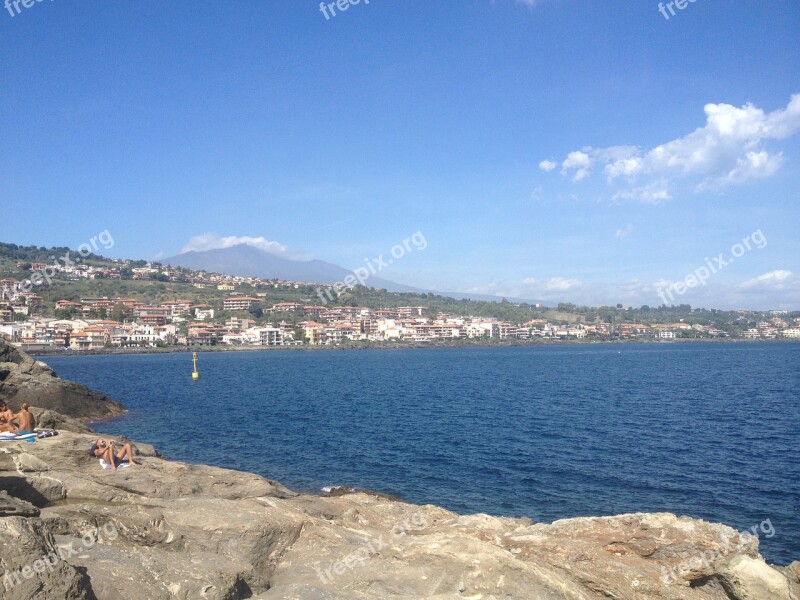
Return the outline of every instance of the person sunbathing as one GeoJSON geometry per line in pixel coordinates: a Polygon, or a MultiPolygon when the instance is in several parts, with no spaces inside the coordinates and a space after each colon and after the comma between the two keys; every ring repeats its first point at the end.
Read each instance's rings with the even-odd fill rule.
{"type": "Polygon", "coordinates": [[[137,465],[133,458],[131,445],[128,443],[124,444],[121,449],[117,449],[116,444],[111,440],[98,439],[92,446],[90,450],[90,455],[103,460],[110,466],[112,470],[116,470],[118,466],[125,462],[132,466],[137,465]]]}
{"type": "Polygon", "coordinates": [[[17,434],[19,430],[17,426],[13,423],[14,416],[11,410],[8,409],[4,401],[0,400],[0,432],[10,432],[17,434]]]}
{"type": "Polygon", "coordinates": [[[29,410],[29,406],[27,403],[23,403],[19,412],[12,417],[18,422],[19,435],[33,433],[36,426],[36,420],[33,414],[29,410]]]}
{"type": "MultiPolygon", "coordinates": [[[[29,411],[29,407],[27,403],[23,403],[19,412],[12,417],[12,424],[15,419],[18,423],[18,436],[34,434],[34,429],[36,426],[36,420],[33,414],[29,411]]],[[[36,442],[36,436],[27,437],[27,442],[32,443],[36,442]]]]}

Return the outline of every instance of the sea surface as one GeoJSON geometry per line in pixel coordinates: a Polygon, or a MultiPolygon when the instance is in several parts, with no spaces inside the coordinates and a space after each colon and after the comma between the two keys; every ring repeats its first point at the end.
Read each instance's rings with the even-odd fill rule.
{"type": "Polygon", "coordinates": [[[257,472],[299,491],[318,491],[325,486],[348,485],[394,494],[414,503],[433,503],[461,513],[482,512],[548,521],[568,517],[646,511],[667,511],[725,523],[743,531],[756,527],[766,559],[782,565],[800,559],[800,343],[689,343],[683,344],[565,345],[530,347],[369,350],[216,352],[199,354],[200,380],[192,381],[190,353],[43,357],[60,375],[103,392],[126,405],[131,412],[115,421],[96,424],[98,431],[152,443],[168,458],[257,472]]]}

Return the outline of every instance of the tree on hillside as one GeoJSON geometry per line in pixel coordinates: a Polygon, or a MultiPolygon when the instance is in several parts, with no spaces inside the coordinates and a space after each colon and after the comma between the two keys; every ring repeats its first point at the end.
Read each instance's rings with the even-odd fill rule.
{"type": "Polygon", "coordinates": [[[75,312],[73,308],[65,308],[63,309],[57,309],[54,314],[55,318],[61,320],[71,320],[74,316],[75,312]]]}
{"type": "Polygon", "coordinates": [[[118,303],[113,306],[111,318],[115,321],[122,322],[130,316],[131,312],[124,304],[118,303]]]}

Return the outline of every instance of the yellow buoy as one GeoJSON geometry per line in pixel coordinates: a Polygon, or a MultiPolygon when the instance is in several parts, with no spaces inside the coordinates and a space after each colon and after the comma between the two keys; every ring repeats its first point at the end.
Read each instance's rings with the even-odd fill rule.
{"type": "Polygon", "coordinates": [[[193,368],[192,379],[196,380],[197,379],[199,378],[199,373],[197,370],[197,353],[193,351],[193,368]]]}

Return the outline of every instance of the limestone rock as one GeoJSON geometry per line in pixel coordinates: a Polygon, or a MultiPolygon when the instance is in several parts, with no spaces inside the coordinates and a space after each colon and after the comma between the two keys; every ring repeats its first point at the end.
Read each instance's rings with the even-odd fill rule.
{"type": "MultiPolygon", "coordinates": [[[[756,540],[725,526],[670,514],[639,514],[562,520],[549,524],[483,515],[458,515],[434,506],[418,506],[364,492],[325,498],[295,494],[281,485],[249,473],[167,461],[155,456],[139,456],[140,466],[105,472],[86,451],[94,436],[67,431],[33,444],[5,441],[0,453],[0,487],[26,498],[40,510],[38,517],[0,517],[0,561],[17,569],[27,564],[16,559],[15,535],[25,540],[27,561],[55,546],[69,549],[58,574],[42,573],[36,581],[42,598],[96,598],[103,600],[198,599],[398,599],[597,600],[796,600],[799,564],[777,570],[760,557],[756,540]]],[[[8,598],[27,598],[34,588],[14,588],[8,598]]]]}
{"type": "Polygon", "coordinates": [[[70,431],[91,434],[93,430],[82,422],[52,410],[39,408],[37,405],[31,405],[30,409],[36,419],[38,427],[44,429],[52,429],[62,431],[70,431]]]}
{"type": "Polygon", "coordinates": [[[23,517],[32,517],[39,516],[40,510],[31,504],[20,499],[9,496],[8,491],[2,490],[0,493],[0,517],[18,516],[23,517]]]}
{"type": "Polygon", "coordinates": [[[781,598],[791,598],[790,593],[789,581],[786,576],[779,571],[768,566],[761,560],[747,556],[736,556],[728,565],[720,577],[723,588],[731,591],[734,597],[751,600],[767,600],[781,598]]]}
{"type": "Polygon", "coordinates": [[[2,583],[2,598],[9,600],[49,600],[57,598],[68,600],[92,600],[91,585],[87,577],[66,560],[59,552],[54,539],[39,518],[0,517],[0,559],[4,570],[2,583]]]}
{"type": "Polygon", "coordinates": [[[122,405],[99,393],[88,390],[85,386],[58,378],[51,368],[45,364],[34,360],[28,355],[0,338],[0,399],[4,399],[12,410],[18,410],[21,404],[25,402],[32,406],[55,411],[81,421],[88,421],[106,419],[122,414],[126,411],[122,405]]]}

